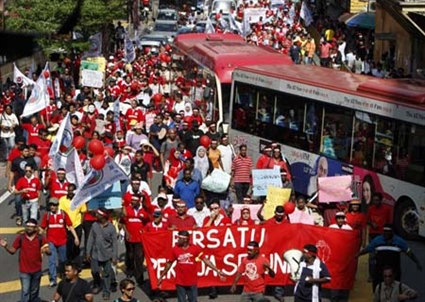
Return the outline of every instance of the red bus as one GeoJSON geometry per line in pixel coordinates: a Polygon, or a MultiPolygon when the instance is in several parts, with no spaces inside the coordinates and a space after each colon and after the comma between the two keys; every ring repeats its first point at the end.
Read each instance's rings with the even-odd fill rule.
{"type": "Polygon", "coordinates": [[[232,78],[232,73],[236,67],[247,66],[261,64],[286,65],[293,65],[292,60],[287,56],[277,52],[269,47],[263,47],[247,44],[241,36],[233,34],[216,34],[195,33],[178,35],[174,41],[174,49],[177,55],[181,55],[184,59],[183,65],[186,72],[194,69],[198,69],[198,74],[203,74],[204,78],[207,78],[211,88],[214,90],[214,96],[210,101],[212,110],[203,113],[217,122],[218,127],[223,126],[225,129],[229,122],[230,91],[232,78]]]}
{"type": "Polygon", "coordinates": [[[246,143],[250,148],[249,152],[254,158],[258,157],[262,145],[275,141],[280,143],[286,157],[290,163],[294,187],[297,192],[310,196],[317,192],[317,178],[326,176],[352,175],[353,183],[353,193],[361,198],[364,206],[369,205],[373,192],[380,192],[384,198],[384,202],[394,206],[394,223],[399,234],[407,238],[425,234],[425,81],[412,79],[379,79],[363,75],[359,75],[313,66],[262,66],[238,67],[233,73],[231,108],[231,125],[229,133],[233,142],[237,144],[246,143]]]}

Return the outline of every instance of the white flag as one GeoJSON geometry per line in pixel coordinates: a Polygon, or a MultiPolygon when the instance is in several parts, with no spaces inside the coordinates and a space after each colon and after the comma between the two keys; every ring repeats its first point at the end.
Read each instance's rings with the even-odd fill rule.
{"type": "Polygon", "coordinates": [[[102,33],[100,32],[93,35],[88,38],[90,46],[89,45],[89,50],[83,53],[83,57],[81,58],[85,59],[89,57],[98,57],[102,55],[102,33]]]}
{"type": "Polygon", "coordinates": [[[252,31],[249,21],[249,17],[248,16],[244,14],[242,26],[242,35],[245,39],[248,35],[250,35],[252,31]]]}
{"type": "Polygon", "coordinates": [[[79,188],[83,183],[84,174],[77,150],[73,146],[73,141],[74,137],[70,120],[70,114],[68,113],[64,120],[61,123],[54,141],[53,142],[50,150],[49,155],[52,160],[52,166],[54,171],[56,171],[60,168],[64,168],[66,171],[68,181],[75,184],[79,188]]]}
{"type": "Polygon", "coordinates": [[[124,172],[114,161],[111,157],[107,156],[105,160],[106,164],[102,170],[91,169],[85,177],[83,181],[84,185],[76,190],[75,195],[71,203],[71,210],[74,210],[78,208],[83,204],[93,198],[101,194],[110,187],[116,182],[122,180],[127,180],[128,176],[124,172]]]}
{"type": "Polygon", "coordinates": [[[119,97],[114,101],[113,106],[114,116],[114,120],[116,127],[116,131],[121,131],[120,114],[120,97],[119,97]]]}
{"type": "Polygon", "coordinates": [[[133,62],[135,60],[136,56],[134,46],[127,32],[125,35],[125,46],[124,50],[126,62],[129,63],[133,62]]]}
{"type": "Polygon", "coordinates": [[[13,64],[14,71],[13,76],[13,81],[18,84],[22,84],[22,88],[29,87],[27,86],[32,86],[36,84],[33,80],[27,77],[19,70],[15,64],[14,62],[13,64]]]}
{"type": "Polygon", "coordinates": [[[305,26],[309,26],[313,21],[313,19],[310,11],[307,6],[305,2],[303,2],[301,8],[300,13],[300,17],[304,20],[305,26]]]}
{"type": "Polygon", "coordinates": [[[233,14],[229,14],[229,26],[231,31],[234,32],[236,31],[239,35],[242,35],[242,28],[241,23],[236,21],[234,16],[233,14]]]}
{"type": "Polygon", "coordinates": [[[46,82],[44,77],[41,73],[33,88],[30,96],[25,105],[23,112],[21,116],[24,117],[30,116],[42,110],[48,106],[50,99],[49,94],[47,90],[46,82]]]}
{"type": "Polygon", "coordinates": [[[210,34],[211,34],[215,33],[215,29],[213,24],[212,23],[211,19],[208,17],[206,24],[205,31],[205,33],[210,34]]]}

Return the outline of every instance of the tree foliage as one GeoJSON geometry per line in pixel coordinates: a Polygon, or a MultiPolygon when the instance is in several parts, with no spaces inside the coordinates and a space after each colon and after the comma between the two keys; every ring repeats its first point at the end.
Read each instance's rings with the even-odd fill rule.
{"type": "Polygon", "coordinates": [[[115,20],[122,19],[126,19],[125,4],[126,6],[126,0],[83,0],[81,11],[74,27],[74,31],[80,32],[83,37],[81,40],[72,40],[72,33],[57,36],[56,33],[75,11],[78,1],[74,0],[13,0],[7,2],[7,6],[8,16],[6,20],[6,29],[16,31],[20,31],[31,32],[41,34],[38,42],[47,54],[60,48],[68,52],[73,49],[85,49],[88,45],[87,40],[89,36],[98,32],[106,29],[108,24],[115,20]]]}

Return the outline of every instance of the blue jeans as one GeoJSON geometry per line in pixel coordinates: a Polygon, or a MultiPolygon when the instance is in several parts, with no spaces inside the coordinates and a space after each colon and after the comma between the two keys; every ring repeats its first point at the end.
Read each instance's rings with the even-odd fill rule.
{"type": "Polygon", "coordinates": [[[39,271],[40,272],[30,273],[19,273],[21,285],[21,302],[36,302],[40,301],[39,296],[39,292],[42,273],[39,271]]]}
{"type": "Polygon", "coordinates": [[[5,153],[4,155],[6,160],[8,159],[10,152],[14,147],[15,145],[15,136],[7,138],[1,138],[2,141],[5,147],[5,153]]]}
{"type": "Polygon", "coordinates": [[[29,218],[36,219],[36,221],[38,216],[38,212],[39,206],[38,201],[22,201],[22,215],[24,224],[29,218]]]}
{"type": "Polygon", "coordinates": [[[264,294],[262,293],[243,292],[242,292],[242,294],[240,298],[240,302],[254,302],[261,301],[261,299],[264,299],[264,294]]]}
{"type": "Polygon", "coordinates": [[[91,271],[94,281],[93,279],[93,284],[95,287],[99,287],[102,283],[102,288],[104,296],[105,295],[110,295],[110,291],[112,275],[113,273],[111,260],[105,261],[99,261],[95,259],[91,259],[91,271]]]}
{"type": "Polygon", "coordinates": [[[60,246],[56,246],[51,242],[49,242],[49,246],[51,253],[49,257],[48,265],[49,267],[49,272],[50,282],[55,282],[56,284],[57,276],[57,269],[56,265],[57,261],[57,257],[59,260],[59,272],[63,274],[63,266],[64,264],[67,260],[66,253],[66,244],[60,246]]]}
{"type": "Polygon", "coordinates": [[[198,291],[196,285],[190,286],[186,286],[176,285],[177,292],[177,296],[178,302],[187,302],[185,301],[192,302],[197,302],[198,291]],[[187,296],[187,300],[186,298],[187,296]]]}
{"type": "MultiPolygon", "coordinates": [[[[14,199],[15,203],[15,213],[17,217],[22,217],[22,199],[20,194],[16,194],[14,199]]],[[[24,222],[25,224],[25,221],[24,222]]]]}

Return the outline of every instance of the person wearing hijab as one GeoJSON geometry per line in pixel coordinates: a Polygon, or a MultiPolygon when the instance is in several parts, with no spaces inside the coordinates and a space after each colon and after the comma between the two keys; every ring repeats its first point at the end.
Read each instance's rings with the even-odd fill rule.
{"type": "Polygon", "coordinates": [[[251,214],[250,209],[248,206],[243,206],[245,207],[242,207],[240,211],[241,211],[240,218],[239,217],[236,221],[235,219],[234,225],[244,225],[242,226],[250,225],[254,225],[255,223],[255,221],[251,218],[251,214]]]}
{"type": "Polygon", "coordinates": [[[173,189],[177,180],[177,177],[179,173],[184,167],[184,163],[180,158],[180,152],[175,148],[170,149],[170,153],[169,157],[166,161],[164,167],[164,181],[166,186],[173,189]]]}
{"type": "Polygon", "coordinates": [[[194,158],[195,164],[195,168],[201,171],[203,179],[211,172],[211,166],[212,166],[210,161],[206,154],[206,148],[202,146],[197,147],[196,155],[194,158]]]}

